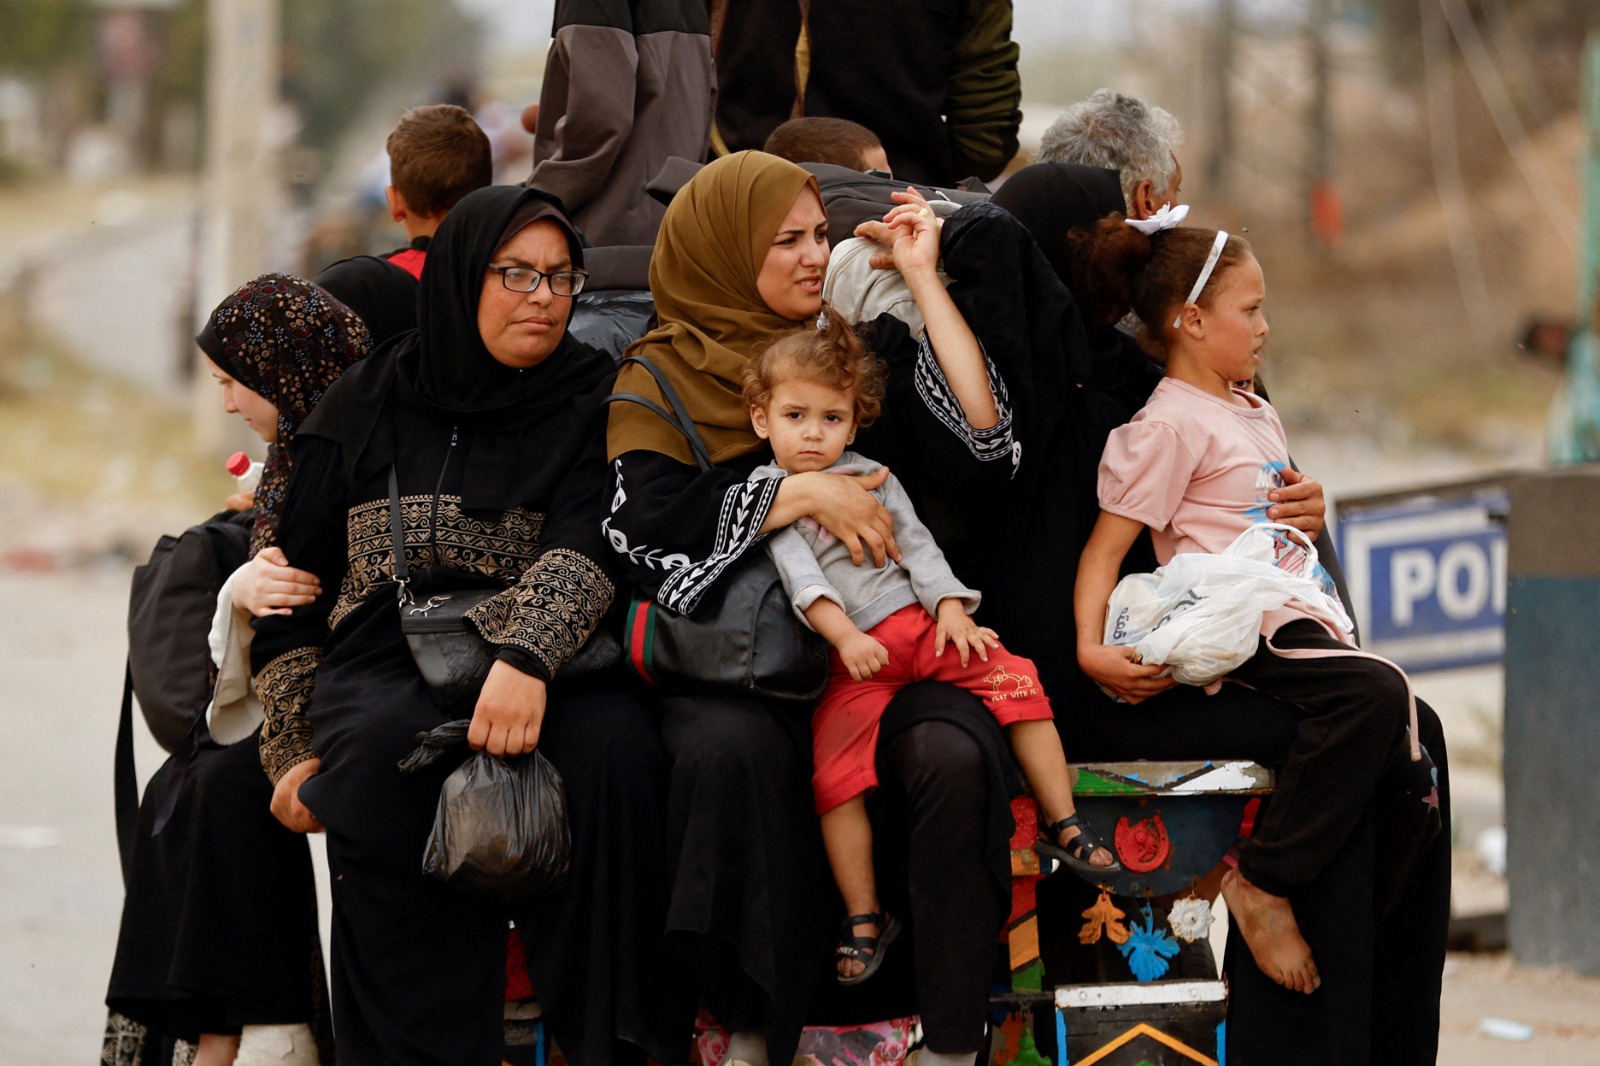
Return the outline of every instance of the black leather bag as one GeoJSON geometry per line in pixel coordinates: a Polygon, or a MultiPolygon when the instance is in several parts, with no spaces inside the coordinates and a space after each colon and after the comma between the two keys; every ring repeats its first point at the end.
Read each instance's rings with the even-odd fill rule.
{"type": "Polygon", "coordinates": [[[207,734],[205,714],[215,688],[216,674],[209,647],[209,632],[220,588],[229,575],[247,561],[255,510],[243,512],[225,511],[175,537],[162,535],[146,563],[134,569],[128,617],[128,652],[114,761],[115,816],[125,884],[130,876],[140,797],[134,757],[133,704],[136,698],[149,731],[167,753],[186,753],[175,774],[168,777],[167,792],[155,824],[162,827],[169,816],[185,765],[207,734]]]}
{"type": "MultiPolygon", "coordinates": [[[[750,550],[722,576],[692,615],[679,614],[649,599],[636,599],[630,607],[626,631],[628,666],[645,681],[667,691],[686,692],[722,691],[781,701],[810,702],[820,696],[828,677],[828,647],[824,639],[797,619],[774,562],[764,550],[750,550]]],[[[639,394],[615,393],[607,402],[634,402],[651,409],[685,437],[702,471],[711,469],[710,457],[693,421],[665,375],[645,357],[628,357],[651,373],[672,411],[639,394]]]]}
{"type": "MultiPolygon", "coordinates": [[[[419,601],[409,590],[410,577],[405,559],[404,542],[397,476],[392,468],[389,473],[391,525],[401,629],[416,664],[438,706],[459,717],[472,717],[484,680],[497,659],[498,647],[484,639],[466,615],[481,602],[506,590],[494,587],[470,587],[438,591],[419,601]]],[[[593,683],[620,679],[621,649],[616,633],[602,623],[570,661],[557,670],[551,684],[593,683]]]]}
{"type": "Polygon", "coordinates": [[[255,511],[221,513],[175,537],[161,536],[148,561],[134,569],[128,612],[129,671],[132,690],[154,739],[169,753],[179,750],[210,702],[216,676],[208,639],[219,590],[229,575],[247,561],[255,511]]]}

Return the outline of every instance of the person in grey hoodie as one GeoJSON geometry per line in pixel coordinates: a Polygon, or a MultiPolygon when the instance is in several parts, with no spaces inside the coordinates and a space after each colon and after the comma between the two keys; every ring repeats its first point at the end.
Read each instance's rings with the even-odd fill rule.
{"type": "Polygon", "coordinates": [[[559,196],[591,247],[653,244],[665,210],[644,188],[670,156],[702,161],[708,149],[716,90],[709,32],[709,17],[703,0],[565,0],[557,6],[536,120],[533,170],[525,185],[559,196]]]}

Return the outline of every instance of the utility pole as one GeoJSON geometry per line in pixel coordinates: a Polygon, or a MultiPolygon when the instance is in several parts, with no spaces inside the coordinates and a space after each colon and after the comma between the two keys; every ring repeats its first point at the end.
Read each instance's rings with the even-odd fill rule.
{"type": "Polygon", "coordinates": [[[1206,195],[1211,201],[1232,203],[1230,176],[1235,137],[1231,93],[1231,80],[1236,48],[1236,0],[1218,0],[1206,67],[1210,92],[1212,138],[1205,168],[1206,195]]]}
{"type": "MultiPolygon", "coordinates": [[[[273,120],[278,101],[279,43],[279,0],[207,0],[208,42],[206,102],[206,183],[200,258],[196,287],[196,319],[208,314],[230,292],[267,268],[272,221],[280,205],[280,180],[272,137],[273,120]]],[[[224,439],[224,414],[217,403],[203,364],[196,360],[195,446],[202,453],[215,451],[224,439]]]]}
{"type": "Polygon", "coordinates": [[[1342,206],[1332,172],[1332,124],[1331,113],[1332,63],[1329,44],[1332,21],[1333,0],[1311,0],[1307,29],[1312,71],[1312,91],[1310,122],[1309,180],[1306,195],[1308,230],[1318,248],[1333,246],[1342,234],[1342,206]]]}
{"type": "Polygon", "coordinates": [[[1579,305],[1579,321],[1592,333],[1600,328],[1600,321],[1596,321],[1596,302],[1600,295],[1600,33],[1590,34],[1586,49],[1586,100],[1587,148],[1584,167],[1585,201],[1580,252],[1579,305]]]}

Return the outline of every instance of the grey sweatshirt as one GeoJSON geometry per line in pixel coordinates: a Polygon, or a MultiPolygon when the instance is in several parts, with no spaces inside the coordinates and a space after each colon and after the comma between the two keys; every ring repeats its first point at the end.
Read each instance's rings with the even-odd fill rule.
{"type": "MultiPolygon", "coordinates": [[[[932,616],[942,598],[962,599],[969,615],[977,609],[982,595],[958,581],[926,526],[922,524],[902,486],[892,474],[874,494],[894,518],[894,536],[903,556],[900,564],[889,558],[880,569],[869,560],[857,567],[846,545],[806,517],[770,536],[766,544],[796,612],[804,622],[804,610],[823,597],[837,603],[859,629],[866,632],[899,609],[919,602],[932,616]]],[[[839,474],[867,474],[878,470],[883,465],[846,450],[827,472],[839,474]]],[[[750,480],[786,475],[780,467],[770,463],[751,472],[750,480]]]]}

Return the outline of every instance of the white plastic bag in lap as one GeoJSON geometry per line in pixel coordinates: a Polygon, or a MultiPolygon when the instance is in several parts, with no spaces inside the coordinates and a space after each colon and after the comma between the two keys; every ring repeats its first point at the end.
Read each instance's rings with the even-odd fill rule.
{"type": "Polygon", "coordinates": [[[1341,622],[1347,633],[1351,628],[1341,605],[1312,577],[1317,567],[1316,552],[1298,531],[1275,523],[1263,523],[1246,530],[1221,554],[1181,553],[1151,574],[1131,574],[1118,583],[1108,602],[1104,642],[1134,647],[1141,662],[1165,664],[1168,674],[1184,684],[1206,686],[1231,672],[1256,652],[1264,613],[1295,600],[1341,622]]]}

